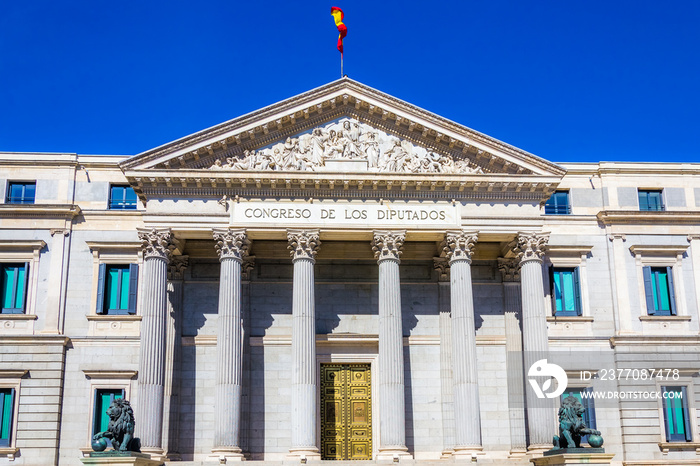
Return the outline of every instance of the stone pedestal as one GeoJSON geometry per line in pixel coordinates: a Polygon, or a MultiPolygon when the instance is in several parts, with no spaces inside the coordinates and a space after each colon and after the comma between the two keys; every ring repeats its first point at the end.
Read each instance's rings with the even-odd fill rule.
{"type": "Polygon", "coordinates": [[[410,458],[405,439],[405,400],[403,342],[399,269],[401,250],[405,237],[405,232],[389,231],[376,231],[372,245],[379,267],[378,305],[379,309],[379,356],[380,436],[381,442],[378,449],[377,460],[394,460],[401,457],[410,458]]]}
{"type": "Polygon", "coordinates": [[[545,451],[542,457],[532,457],[530,460],[536,466],[579,466],[602,465],[610,464],[612,459],[615,455],[611,453],[605,453],[603,448],[568,448],[570,449],[553,450],[545,451]]]}
{"type": "Polygon", "coordinates": [[[163,461],[151,459],[150,455],[132,452],[123,452],[108,451],[104,452],[91,452],[89,456],[80,459],[83,464],[90,465],[111,466],[116,465],[151,466],[160,466],[164,465],[163,461]]]}

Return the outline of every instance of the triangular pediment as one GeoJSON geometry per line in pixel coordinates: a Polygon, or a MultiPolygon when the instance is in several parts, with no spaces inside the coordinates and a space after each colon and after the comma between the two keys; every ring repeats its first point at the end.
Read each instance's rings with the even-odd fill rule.
{"type": "Polygon", "coordinates": [[[362,163],[332,163],[326,168],[326,160],[367,160],[367,170],[403,173],[408,172],[561,176],[565,173],[561,167],[538,157],[347,78],[343,78],[327,85],[137,155],[123,162],[121,166],[125,171],[142,170],[160,170],[291,171],[365,171],[362,163]]]}

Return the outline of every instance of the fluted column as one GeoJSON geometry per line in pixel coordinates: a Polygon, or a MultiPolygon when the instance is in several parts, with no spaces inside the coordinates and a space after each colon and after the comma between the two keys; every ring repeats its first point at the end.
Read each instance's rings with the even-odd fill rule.
{"type": "MultiPolygon", "coordinates": [[[[549,234],[533,233],[519,233],[514,250],[520,265],[522,308],[522,324],[524,359],[524,372],[527,373],[532,364],[541,359],[546,359],[549,347],[544,296],[542,260],[549,238],[549,234]]],[[[554,405],[553,399],[548,398],[540,399],[529,386],[526,394],[529,441],[528,450],[551,449],[552,435],[556,432],[554,405]]]]}
{"type": "Polygon", "coordinates": [[[215,246],[220,262],[220,273],[218,317],[215,416],[213,456],[230,460],[243,460],[244,458],[239,444],[240,440],[243,336],[241,305],[241,265],[250,243],[244,230],[223,229],[214,231],[215,246]]]}
{"type": "Polygon", "coordinates": [[[447,459],[454,454],[455,436],[454,397],[452,354],[452,328],[450,306],[450,286],[449,263],[445,257],[434,258],[434,267],[438,273],[438,301],[440,344],[441,401],[443,442],[443,448],[440,459],[447,459]]]}
{"type": "Polygon", "coordinates": [[[396,456],[410,457],[407,450],[405,438],[405,404],[403,342],[399,269],[401,251],[405,236],[405,231],[375,231],[372,247],[379,266],[378,307],[379,306],[379,366],[380,444],[377,459],[392,458],[396,456]]]}
{"type": "Polygon", "coordinates": [[[168,307],[166,323],[165,385],[164,390],[163,435],[163,449],[167,457],[172,460],[180,460],[178,438],[179,440],[179,427],[178,416],[180,401],[179,397],[180,385],[180,361],[184,271],[188,265],[188,256],[173,256],[168,266],[168,280],[167,285],[168,307]]]}
{"type": "Polygon", "coordinates": [[[447,231],[443,248],[450,265],[450,283],[452,332],[455,427],[455,457],[471,460],[473,452],[482,451],[476,352],[476,342],[471,267],[471,259],[478,236],[475,232],[447,231]]]}
{"type": "Polygon", "coordinates": [[[298,458],[304,456],[308,459],[320,459],[317,443],[317,392],[316,369],[314,271],[315,257],[320,246],[319,231],[288,230],[288,241],[293,263],[292,344],[292,388],[291,411],[292,444],[290,450],[290,458],[298,458]]]}
{"type": "Polygon", "coordinates": [[[139,391],[136,429],[141,441],[141,450],[156,457],[163,457],[162,438],[164,395],[166,328],[167,310],[167,269],[174,246],[172,233],[167,229],[154,229],[139,229],[138,233],[142,244],[144,262],[143,266],[141,294],[139,302],[141,317],[139,375],[139,391]]]}
{"type": "Polygon", "coordinates": [[[502,275],[502,281],[504,300],[503,304],[505,325],[506,351],[506,364],[511,445],[510,457],[522,457],[527,451],[525,412],[525,401],[523,367],[522,334],[520,327],[521,309],[521,292],[519,262],[513,259],[499,259],[499,269],[502,275]]]}

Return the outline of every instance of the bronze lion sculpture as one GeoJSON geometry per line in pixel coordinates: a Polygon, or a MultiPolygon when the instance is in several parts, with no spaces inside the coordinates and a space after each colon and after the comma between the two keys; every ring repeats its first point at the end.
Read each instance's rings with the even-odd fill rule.
{"type": "Polygon", "coordinates": [[[559,436],[553,436],[553,450],[564,448],[580,448],[581,438],[586,435],[601,435],[600,431],[588,428],[583,421],[582,416],[585,410],[582,404],[575,396],[570,395],[563,399],[558,413],[559,421],[559,436]]]}
{"type": "Polygon", "coordinates": [[[93,450],[104,449],[106,443],[103,439],[110,439],[114,450],[125,452],[130,451],[138,452],[140,449],[138,440],[133,437],[135,423],[133,411],[129,401],[122,399],[115,399],[110,405],[106,412],[109,418],[107,431],[98,433],[93,436],[93,450]]]}

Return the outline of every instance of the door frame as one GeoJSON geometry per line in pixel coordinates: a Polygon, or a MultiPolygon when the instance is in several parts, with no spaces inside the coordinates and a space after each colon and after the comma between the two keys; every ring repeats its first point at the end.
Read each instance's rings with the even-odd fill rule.
{"type": "Polygon", "coordinates": [[[338,348],[327,348],[330,352],[326,353],[321,353],[319,349],[323,350],[327,349],[317,347],[316,364],[317,395],[316,399],[317,429],[317,446],[321,451],[321,393],[320,389],[321,371],[321,364],[370,364],[371,388],[372,430],[372,460],[376,459],[379,443],[379,431],[380,419],[379,414],[378,383],[374,383],[378,378],[378,353],[349,353],[332,352],[338,348]]]}

